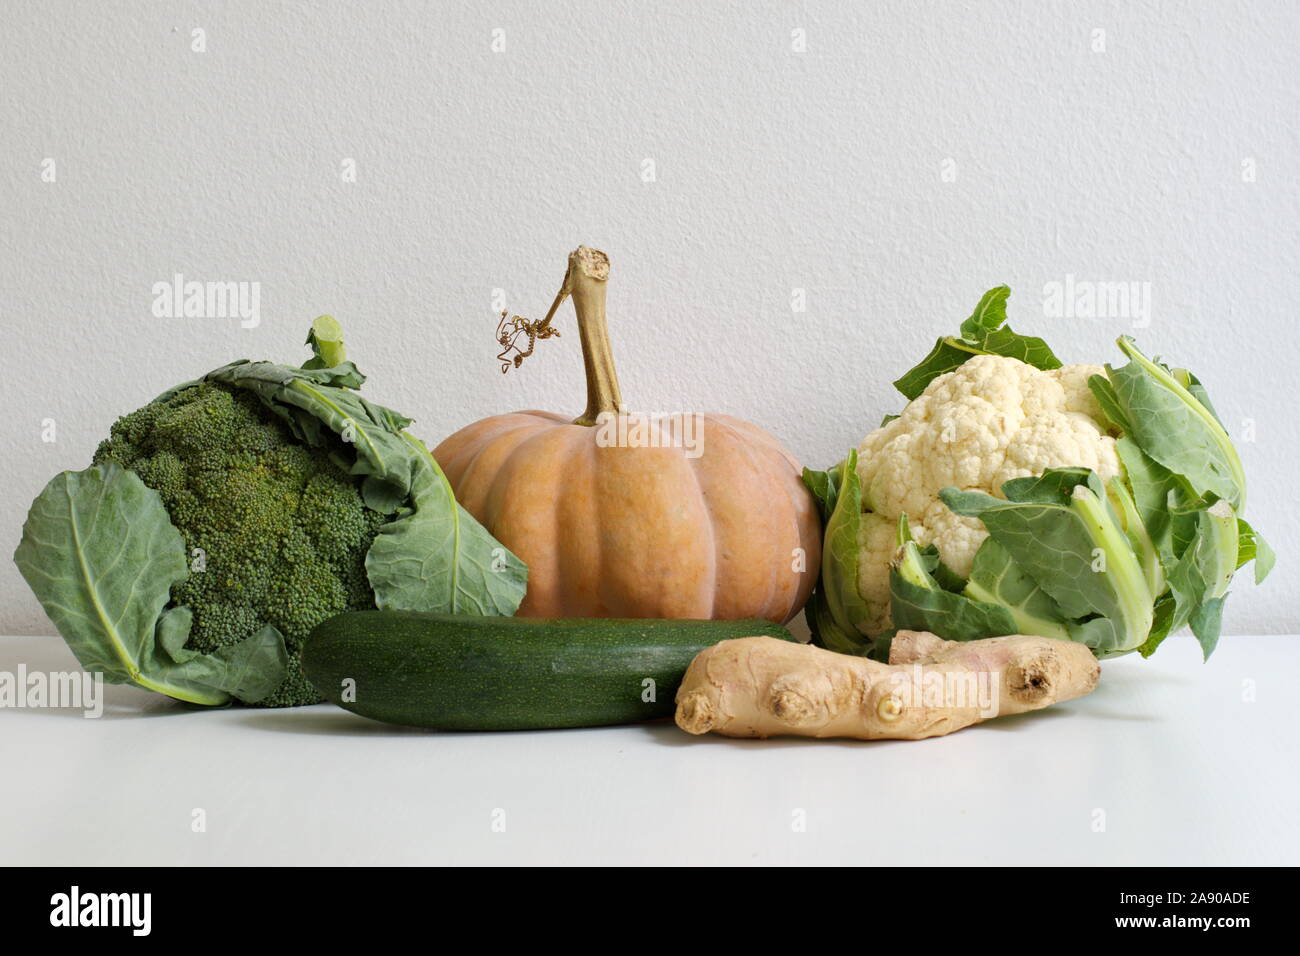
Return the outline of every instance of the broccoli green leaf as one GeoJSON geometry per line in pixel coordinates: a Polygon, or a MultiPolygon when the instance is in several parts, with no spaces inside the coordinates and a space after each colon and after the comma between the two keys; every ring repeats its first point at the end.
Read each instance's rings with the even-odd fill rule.
{"type": "Polygon", "coordinates": [[[189,607],[179,606],[167,609],[158,620],[158,645],[161,649],[159,673],[166,675],[181,674],[188,680],[226,689],[232,696],[246,703],[254,704],[260,702],[277,689],[290,665],[284,637],[273,625],[266,625],[244,640],[204,653],[186,647],[194,617],[189,607]]]}
{"type": "Polygon", "coordinates": [[[102,673],[109,683],[132,683],[194,704],[221,705],[236,693],[266,694],[284,678],[286,654],[283,641],[273,627],[226,649],[221,657],[182,650],[190,627],[189,610],[176,608],[163,615],[172,587],[189,577],[184,543],[157,494],[134,473],[108,463],[79,472],[64,472],[52,479],[32,505],[13,560],[85,670],[102,673]]]}
{"type": "Polygon", "coordinates": [[[509,616],[515,612],[526,590],[527,566],[497,541],[457,503],[450,484],[424,445],[412,436],[402,434],[412,448],[411,506],[396,520],[382,527],[366,558],[366,569],[380,609],[425,610],[436,606],[441,612],[509,616]]]}

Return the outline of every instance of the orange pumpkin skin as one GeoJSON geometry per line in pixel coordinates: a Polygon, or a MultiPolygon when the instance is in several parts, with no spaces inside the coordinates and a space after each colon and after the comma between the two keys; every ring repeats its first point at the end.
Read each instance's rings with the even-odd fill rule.
{"type": "Polygon", "coordinates": [[[624,447],[597,441],[600,430],[546,411],[524,411],[481,419],[446,439],[433,452],[463,507],[529,566],[528,590],[519,616],[722,619],[761,618],[784,623],[801,611],[818,576],[822,535],[816,505],[803,483],[798,462],[775,438],[753,425],[727,415],[704,415],[700,456],[691,458],[682,447],[624,447]]]}

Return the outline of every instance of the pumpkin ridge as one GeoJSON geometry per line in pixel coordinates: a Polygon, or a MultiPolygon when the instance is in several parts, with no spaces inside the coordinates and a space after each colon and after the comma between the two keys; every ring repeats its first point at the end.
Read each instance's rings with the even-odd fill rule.
{"type": "MultiPolygon", "coordinates": [[[[558,437],[567,439],[567,426],[564,422],[547,423],[520,441],[503,457],[492,481],[485,505],[486,526],[497,532],[503,516],[502,500],[521,475],[529,479],[522,491],[527,497],[527,507],[533,514],[548,506],[552,509],[550,524],[553,528],[557,526],[558,503],[560,499],[557,486],[564,479],[563,468],[555,468],[543,473],[548,480],[544,487],[537,483],[540,471],[534,466],[537,461],[563,461],[554,450],[548,449],[544,458],[537,455],[538,448],[528,451],[530,445],[543,445],[558,437]]],[[[554,574],[538,573],[537,582],[546,581],[555,593],[559,594],[558,581],[562,559],[560,540],[553,534],[547,543],[545,535],[531,534],[526,536],[526,541],[514,542],[514,534],[506,530],[499,535],[501,542],[530,566],[540,565],[549,556],[554,574]],[[539,546],[548,548],[549,554],[543,555],[536,550],[539,546]]],[[[537,596],[535,591],[526,594],[519,614],[532,615],[523,609],[531,607],[537,596]]],[[[544,594],[545,601],[553,603],[553,596],[544,594]]]]}
{"type": "MultiPolygon", "coordinates": [[[[723,416],[714,416],[706,415],[705,418],[728,432],[733,437],[734,443],[749,464],[753,473],[759,476],[766,474],[768,469],[760,467],[760,463],[756,461],[750,444],[740,430],[736,428],[723,416]]],[[[774,568],[769,576],[767,587],[767,598],[763,603],[764,609],[769,609],[776,599],[778,592],[775,580],[774,568]]],[[[784,619],[789,613],[789,604],[784,602],[782,607],[775,609],[779,618],[784,619]]],[[[800,534],[796,516],[794,535],[802,545],[802,538],[800,534]]],[[[759,617],[768,617],[768,615],[759,613],[759,617]]]]}
{"type": "Polygon", "coordinates": [[[506,418],[512,418],[517,415],[531,415],[531,412],[516,412],[491,417],[467,426],[445,440],[435,448],[433,454],[450,481],[457,486],[472,468],[484,451],[498,440],[522,428],[536,427],[537,422],[525,420],[517,421],[497,431],[488,428],[506,418]],[[485,426],[480,430],[462,438],[462,436],[479,425],[485,426]],[[453,446],[449,454],[448,445],[453,446]]]}
{"type": "Polygon", "coordinates": [[[604,568],[605,554],[604,542],[600,530],[604,525],[604,513],[602,507],[602,497],[598,492],[599,483],[597,477],[600,464],[597,446],[594,441],[589,443],[583,440],[582,447],[587,459],[581,466],[586,468],[590,477],[593,504],[595,508],[593,526],[595,533],[590,536],[590,543],[595,553],[595,560],[592,566],[597,569],[592,593],[594,605],[590,610],[592,615],[598,617],[609,616],[609,603],[606,599],[602,584],[603,576],[599,569],[604,568]]]}
{"type": "Polygon", "coordinates": [[[710,590],[709,607],[707,617],[711,619],[717,606],[717,598],[721,561],[719,552],[720,544],[713,506],[700,478],[698,463],[703,460],[703,455],[693,458],[683,455],[688,464],[706,516],[713,551],[712,586],[710,590]]]}
{"type": "Polygon", "coordinates": [[[769,450],[798,474],[803,470],[798,458],[772,434],[755,424],[735,416],[714,412],[713,418],[728,425],[735,432],[756,441],[769,450]]]}
{"type": "Polygon", "coordinates": [[[478,486],[475,469],[488,453],[498,449],[498,443],[510,442],[512,447],[505,449],[490,480],[486,484],[481,503],[482,515],[475,515],[481,522],[490,527],[489,522],[496,519],[490,513],[490,503],[494,487],[505,464],[518,446],[548,427],[548,423],[525,423],[517,427],[508,429],[481,443],[478,449],[455,483],[457,487],[468,489],[478,486]],[[522,435],[518,434],[527,429],[529,434],[522,435]]]}
{"type": "MultiPolygon", "coordinates": [[[[569,502],[560,492],[553,495],[555,500],[553,538],[556,543],[556,573],[561,610],[561,616],[590,616],[580,603],[575,606],[569,599],[571,585],[574,579],[573,566],[582,563],[573,561],[564,531],[569,517],[564,506],[569,502]]],[[[565,463],[559,473],[561,482],[570,483],[572,474],[580,470],[569,463],[576,454],[594,446],[587,441],[588,433],[565,427],[561,431],[567,443],[559,460],[565,463]]],[[[596,561],[593,566],[597,568],[601,567],[601,548],[599,535],[595,535],[596,561]]]]}
{"type": "Polygon", "coordinates": [[[712,590],[712,582],[706,575],[715,560],[715,552],[701,531],[708,515],[689,487],[696,481],[695,473],[679,449],[617,445],[597,448],[596,491],[604,562],[601,583],[602,599],[616,617],[700,618],[712,590]]]}
{"type": "MultiPolygon", "coordinates": [[[[822,548],[819,541],[814,548],[810,548],[805,533],[805,523],[801,518],[802,512],[806,512],[810,504],[806,489],[800,476],[802,466],[794,454],[771,433],[744,419],[737,419],[730,415],[719,415],[733,431],[742,434],[753,433],[778,462],[788,463],[794,476],[794,481],[785,481],[785,498],[789,504],[789,515],[794,525],[794,539],[803,550],[807,561],[822,562],[822,548]]],[[[810,562],[803,572],[788,608],[784,613],[790,615],[789,607],[794,607],[797,613],[806,603],[819,571],[810,562]]],[[[820,532],[820,520],[816,520],[815,526],[820,532]]]]}

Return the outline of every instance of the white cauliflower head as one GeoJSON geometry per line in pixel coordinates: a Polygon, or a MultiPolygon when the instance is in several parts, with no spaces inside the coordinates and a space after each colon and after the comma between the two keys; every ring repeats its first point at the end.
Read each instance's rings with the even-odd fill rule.
{"type": "Polygon", "coordinates": [[[1103,415],[1086,383],[1091,375],[1104,373],[1100,366],[1072,365],[1045,372],[1008,356],[980,355],[936,379],[896,419],[870,433],[859,446],[858,467],[865,511],[859,534],[859,592],[872,608],[871,634],[889,628],[889,571],[898,516],[906,512],[913,535],[921,545],[935,544],[944,562],[957,573],[968,577],[974,556],[988,534],[978,519],[955,515],[940,501],[939,492],[949,486],[999,495],[1006,480],[1043,473],[1048,468],[1085,467],[1107,480],[1121,471],[1114,438],[1108,435],[1103,415]]]}

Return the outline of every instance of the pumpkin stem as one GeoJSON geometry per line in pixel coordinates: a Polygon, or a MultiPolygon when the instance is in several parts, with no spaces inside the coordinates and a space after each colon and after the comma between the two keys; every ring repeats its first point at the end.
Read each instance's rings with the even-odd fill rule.
{"type": "Polygon", "coordinates": [[[560,335],[550,324],[561,304],[572,295],[578,323],[587,383],[587,408],[574,424],[593,426],[601,414],[622,412],[623,405],[608,335],[606,305],[606,284],[609,273],[609,260],[604,252],[582,245],[570,254],[567,271],[561,287],[544,318],[539,321],[531,321],[503,312],[497,330],[498,342],[505,349],[498,356],[504,372],[521,365],[523,360],[532,354],[536,340],[560,335]],[[521,349],[515,342],[521,334],[528,337],[528,349],[521,349]]]}
{"type": "Polygon", "coordinates": [[[617,413],[622,410],[622,400],[607,329],[606,292],[609,273],[609,259],[604,252],[580,245],[569,257],[569,266],[561,296],[566,290],[572,295],[579,328],[587,385],[587,408],[574,424],[592,426],[602,413],[617,413]]]}

